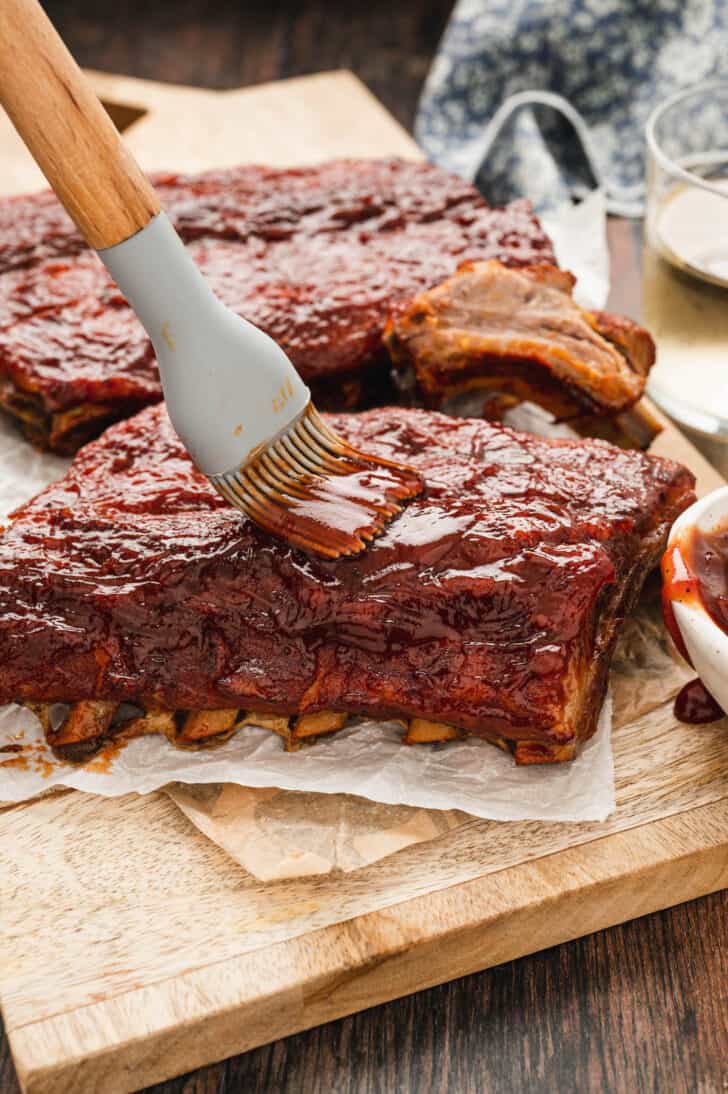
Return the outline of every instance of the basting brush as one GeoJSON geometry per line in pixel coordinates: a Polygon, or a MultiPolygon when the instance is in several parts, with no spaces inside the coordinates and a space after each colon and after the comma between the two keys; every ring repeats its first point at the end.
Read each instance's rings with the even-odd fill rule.
{"type": "Polygon", "coordinates": [[[225,498],[257,524],[296,545],[330,558],[357,555],[424,487],[414,469],[357,451],[341,439],[316,412],[308,390],[282,348],[255,326],[227,309],[212,292],[160,205],[154,189],[123,144],[108,115],[36,0],[0,0],[0,99],[18,131],[82,234],[104,262],[149,334],[155,350],[170,418],[195,462],[225,498]]]}

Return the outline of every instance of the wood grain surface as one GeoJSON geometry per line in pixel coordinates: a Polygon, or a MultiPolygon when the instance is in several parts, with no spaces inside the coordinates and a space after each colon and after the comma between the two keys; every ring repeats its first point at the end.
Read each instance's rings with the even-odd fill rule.
{"type": "MultiPolygon", "coordinates": [[[[544,1094],[595,1091],[723,1094],[726,1078],[726,984],[728,980],[728,917],[725,912],[725,894],[716,894],[495,968],[320,1027],[148,1089],[148,1094],[231,1094],[261,1092],[288,1094],[430,1094],[434,1091],[462,1094],[544,1094]]],[[[20,1094],[5,1047],[4,1072],[3,1094],[20,1094]]]]}
{"type": "MultiPolygon", "coordinates": [[[[282,1041],[153,1089],[167,1094],[236,1091],[504,1091],[634,1090],[719,1091],[728,1083],[726,896],[721,894],[575,942],[282,1041]]],[[[225,87],[333,65],[352,64],[405,123],[410,120],[419,82],[449,4],[353,5],[301,4],[185,4],[123,5],[103,14],[95,4],[48,5],[51,14],[82,62],[146,76],[225,87]]],[[[690,845],[692,821],[680,832],[671,818],[652,853],[651,875],[643,874],[640,828],[624,832],[645,908],[659,906],[663,885],[655,855],[670,855],[676,840],[684,840],[684,884],[694,883],[690,845]]],[[[610,228],[618,307],[635,314],[638,279],[636,239],[629,225],[610,228]]],[[[380,983],[380,999],[395,993],[400,972],[394,957],[366,974],[380,983]]],[[[96,944],[114,944],[114,873],[109,869],[106,919],[100,922],[96,944]]],[[[458,972],[443,941],[432,956],[424,977],[458,972]]],[[[5,1041],[0,1049],[0,1089],[14,1092],[17,1088],[5,1041]]],[[[702,855],[709,887],[719,883],[726,863],[702,855]]],[[[68,879],[75,894],[85,875],[79,854],[68,859],[68,879]]],[[[158,829],[172,843],[180,815],[161,812],[158,829]]],[[[407,929],[407,914],[398,907],[389,924],[395,935],[407,929]]],[[[609,900],[610,881],[603,875],[593,915],[609,900]]],[[[169,892],[183,880],[161,856],[159,867],[168,873],[169,892]]],[[[711,817],[717,848],[727,819],[719,812],[711,817]]],[[[325,1016],[328,990],[315,996],[312,1006],[325,1016]]],[[[39,906],[52,927],[53,899],[39,906]]],[[[275,968],[273,952],[260,975],[268,979],[275,968]]],[[[360,936],[352,941],[366,964],[366,949],[360,936]]],[[[560,879],[568,864],[552,855],[560,879]]],[[[543,869],[535,867],[534,884],[545,885],[543,869]]],[[[449,858],[457,866],[463,853],[453,846],[449,858]]],[[[565,921],[563,938],[581,928],[565,921]]],[[[416,869],[424,881],[429,867],[423,862],[416,869]]],[[[493,896],[473,892],[477,904],[493,896]]],[[[419,909],[409,929],[422,922],[419,909]]],[[[226,891],[236,892],[238,876],[226,891]]],[[[716,810],[715,800],[700,808],[716,810]]],[[[48,984],[49,1014],[54,1010],[48,984]]],[[[45,1036],[39,1052],[49,1050],[45,1036]]]]}
{"type": "Polygon", "coordinates": [[[160,209],[160,203],[150,183],[129,153],[110,118],[37,0],[4,0],[0,12],[0,101],[43,172],[89,244],[97,249],[115,246],[143,228],[160,209]]]}
{"type": "Polygon", "coordinates": [[[94,0],[46,0],[44,7],[81,66],[153,80],[224,90],[340,68],[352,69],[402,124],[411,129],[420,90],[454,0],[366,0],[245,0],[155,0],[119,0],[111,6],[94,0]]]}

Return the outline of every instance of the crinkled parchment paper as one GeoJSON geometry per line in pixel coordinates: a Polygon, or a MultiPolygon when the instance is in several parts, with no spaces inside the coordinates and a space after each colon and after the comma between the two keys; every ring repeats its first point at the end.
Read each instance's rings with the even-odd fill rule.
{"type": "Polygon", "coordinates": [[[384,803],[435,809],[459,809],[476,816],[490,819],[600,820],[607,816],[615,803],[610,735],[610,704],[603,709],[599,731],[571,763],[533,768],[517,767],[509,754],[474,738],[438,745],[402,746],[402,727],[392,722],[357,721],[297,752],[284,752],[280,737],[269,731],[248,725],[221,746],[193,751],[177,749],[161,736],[134,739],[116,753],[102,754],[78,766],[58,760],[47,747],[37,718],[25,708],[10,705],[0,709],[0,757],[0,801],[11,802],[28,799],[54,786],[70,787],[106,796],[118,796],[130,792],[147,793],[173,782],[206,784],[228,782],[250,787],[351,794],[384,803]]]}
{"type": "MultiPolygon", "coordinates": [[[[411,844],[437,837],[465,820],[464,814],[499,820],[601,821],[614,809],[614,776],[610,738],[611,704],[605,704],[598,731],[570,765],[518,768],[509,756],[475,738],[431,746],[401,746],[401,729],[394,723],[359,722],[296,753],[285,753],[276,734],[250,726],[219,747],[193,752],[177,750],[163,738],[138,738],[116,754],[93,758],[81,767],[57,761],[45,744],[39,724],[29,711],[11,705],[0,710],[0,802],[18,802],[57,787],[72,787],[107,796],[164,788],[197,827],[263,880],[359,868],[411,844]]],[[[681,685],[686,673],[670,656],[652,597],[627,624],[615,662],[612,683],[616,723],[621,725],[662,702],[681,685]]],[[[67,461],[34,453],[5,418],[0,423],[0,516],[64,472],[67,461]]],[[[583,295],[600,306],[606,282],[604,247],[591,245],[579,254],[573,248],[578,239],[604,240],[599,203],[569,214],[559,235],[561,264],[578,268],[583,295]]]]}
{"type": "Polygon", "coordinates": [[[230,784],[190,785],[175,783],[166,792],[197,827],[258,879],[266,881],[325,874],[335,870],[349,872],[371,864],[406,847],[436,838],[466,822],[467,814],[452,810],[431,810],[386,804],[345,794],[326,794],[289,791],[272,788],[248,788],[230,784]]]}

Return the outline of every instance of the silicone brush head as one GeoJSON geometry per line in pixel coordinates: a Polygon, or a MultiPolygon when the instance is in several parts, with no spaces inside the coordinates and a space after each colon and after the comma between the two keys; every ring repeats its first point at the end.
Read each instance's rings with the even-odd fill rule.
{"type": "Polygon", "coordinates": [[[297,546],[330,559],[354,556],[362,552],[410,500],[422,493],[424,484],[417,472],[406,466],[358,451],[338,436],[320,417],[310,402],[306,409],[281,435],[257,453],[235,472],[209,477],[212,483],[230,503],[240,509],[259,526],[297,546]]]}
{"type": "Polygon", "coordinates": [[[313,407],[308,390],[282,347],[264,332],[220,303],[166,216],[161,212],[131,238],[100,253],[102,258],[152,338],[170,419],[194,461],[226,499],[262,528],[306,550],[332,559],[358,554],[423,487],[419,474],[409,468],[356,451],[326,426],[313,407]]]}

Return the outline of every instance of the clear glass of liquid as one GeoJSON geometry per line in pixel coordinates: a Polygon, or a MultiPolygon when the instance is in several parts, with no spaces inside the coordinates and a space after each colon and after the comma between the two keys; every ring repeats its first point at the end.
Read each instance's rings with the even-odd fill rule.
{"type": "Polygon", "coordinates": [[[658,356],[647,386],[650,395],[691,437],[721,471],[728,474],[728,81],[712,81],[679,93],[657,108],[647,123],[647,198],[643,276],[643,319],[657,342],[658,356]]]}

